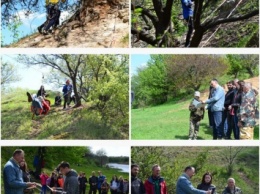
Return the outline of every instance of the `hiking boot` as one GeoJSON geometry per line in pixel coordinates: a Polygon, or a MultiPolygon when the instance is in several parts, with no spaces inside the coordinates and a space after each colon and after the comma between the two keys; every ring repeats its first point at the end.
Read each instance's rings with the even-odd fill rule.
{"type": "Polygon", "coordinates": [[[43,35],[48,35],[48,32],[44,30],[42,32],[43,35]]]}
{"type": "Polygon", "coordinates": [[[39,33],[42,34],[42,29],[43,28],[39,27],[37,28],[39,33]]]}
{"type": "Polygon", "coordinates": [[[26,94],[28,98],[28,102],[32,102],[32,97],[30,93],[28,91],[26,94]]]}

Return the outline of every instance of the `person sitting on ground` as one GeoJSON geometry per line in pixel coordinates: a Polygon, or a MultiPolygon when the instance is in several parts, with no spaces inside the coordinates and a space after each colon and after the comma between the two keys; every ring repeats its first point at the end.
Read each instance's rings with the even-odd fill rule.
{"type": "Polygon", "coordinates": [[[42,114],[47,115],[48,111],[49,113],[50,107],[48,104],[49,103],[46,103],[42,96],[39,96],[38,98],[39,100],[42,104],[43,109],[42,114]]]}
{"type": "Polygon", "coordinates": [[[43,107],[41,102],[37,96],[38,95],[34,94],[31,96],[32,101],[31,108],[31,112],[32,112],[37,115],[41,115],[43,111],[43,107]]]}
{"type": "Polygon", "coordinates": [[[41,86],[37,93],[37,97],[42,96],[44,98],[47,94],[47,92],[45,90],[43,85],[41,85],[41,86]]]}
{"type": "Polygon", "coordinates": [[[224,191],[223,190],[222,194],[242,194],[242,190],[240,188],[235,186],[235,179],[233,178],[229,178],[227,184],[228,184],[224,191]]]}
{"type": "Polygon", "coordinates": [[[190,123],[189,136],[189,140],[193,139],[196,140],[198,135],[200,122],[204,117],[205,108],[203,107],[196,107],[203,102],[200,100],[200,92],[196,91],[194,95],[194,98],[190,104],[189,108],[190,112],[190,123]]]}
{"type": "Polygon", "coordinates": [[[211,173],[208,172],[204,174],[202,178],[202,182],[197,186],[197,189],[206,191],[211,190],[212,190],[212,194],[216,194],[216,189],[215,185],[212,185],[212,177],[211,173]]]}
{"type": "Polygon", "coordinates": [[[55,98],[55,106],[60,106],[62,102],[61,95],[60,97],[60,92],[58,92],[56,97],[55,98]]]}

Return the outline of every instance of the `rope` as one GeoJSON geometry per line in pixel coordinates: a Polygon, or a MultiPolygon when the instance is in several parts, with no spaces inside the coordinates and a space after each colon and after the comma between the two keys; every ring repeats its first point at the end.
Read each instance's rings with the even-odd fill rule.
{"type": "MultiPolygon", "coordinates": [[[[203,48],[215,34],[219,29],[222,25],[221,23],[216,30],[214,32],[207,40],[202,46],[203,48]]],[[[240,0],[234,8],[227,17],[228,19],[232,14],[242,1],[243,0],[240,0]]]]}
{"type": "Polygon", "coordinates": [[[228,0],[224,0],[216,9],[212,12],[211,13],[202,23],[203,23],[215,12],[228,0]]]}

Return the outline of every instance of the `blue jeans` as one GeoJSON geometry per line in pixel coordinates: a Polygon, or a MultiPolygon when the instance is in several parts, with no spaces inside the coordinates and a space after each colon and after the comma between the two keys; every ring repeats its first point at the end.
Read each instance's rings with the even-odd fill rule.
{"type": "Polygon", "coordinates": [[[46,185],[42,185],[41,193],[44,194],[46,194],[47,188],[47,186],[46,185]]]}
{"type": "Polygon", "coordinates": [[[237,115],[233,115],[232,118],[232,125],[234,136],[234,137],[236,140],[240,139],[240,132],[239,128],[237,124],[238,124],[238,119],[237,115]]]}
{"type": "Polygon", "coordinates": [[[223,112],[221,111],[216,111],[214,112],[213,113],[213,139],[222,138],[223,134],[222,120],[222,116],[223,112]]]}

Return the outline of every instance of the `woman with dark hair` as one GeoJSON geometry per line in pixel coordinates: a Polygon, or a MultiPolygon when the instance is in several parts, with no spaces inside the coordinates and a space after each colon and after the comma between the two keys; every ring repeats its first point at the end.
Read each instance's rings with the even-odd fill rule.
{"type": "MultiPolygon", "coordinates": [[[[28,170],[27,163],[24,161],[23,161],[19,163],[20,168],[22,171],[22,177],[24,182],[30,182],[30,175],[28,170]]],[[[33,191],[33,189],[31,189],[27,188],[29,189],[24,189],[24,194],[31,194],[35,193],[33,191]]]]}
{"type": "Polygon", "coordinates": [[[236,90],[234,92],[234,97],[232,103],[228,108],[229,112],[230,110],[231,119],[231,123],[230,134],[227,135],[230,137],[231,137],[231,132],[233,128],[234,137],[236,140],[240,139],[239,134],[240,136],[240,133],[238,125],[238,118],[237,114],[240,106],[241,105],[243,89],[245,82],[243,81],[234,81],[235,87],[236,85],[236,90]]]}
{"type": "Polygon", "coordinates": [[[119,187],[119,183],[118,179],[116,175],[115,174],[112,178],[112,179],[110,183],[110,188],[111,194],[117,194],[117,191],[119,187]]]}
{"type": "Polygon", "coordinates": [[[215,185],[212,185],[212,177],[211,173],[208,172],[204,174],[202,178],[202,182],[197,186],[197,189],[203,190],[205,191],[212,190],[212,194],[215,194],[216,193],[216,189],[215,185]]]}
{"type": "Polygon", "coordinates": [[[39,97],[40,96],[45,97],[47,93],[46,92],[43,85],[41,85],[41,86],[37,93],[37,97],[39,97]]]}

